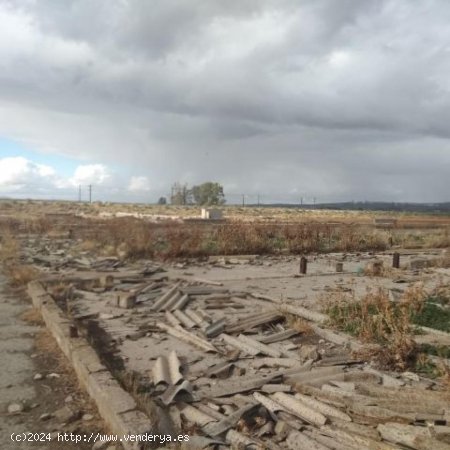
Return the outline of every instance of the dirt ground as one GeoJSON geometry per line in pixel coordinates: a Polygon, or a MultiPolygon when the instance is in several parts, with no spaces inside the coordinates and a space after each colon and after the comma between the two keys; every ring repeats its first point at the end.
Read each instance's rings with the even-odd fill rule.
{"type": "Polygon", "coordinates": [[[39,450],[76,449],[87,450],[93,447],[92,443],[76,443],[58,441],[58,433],[66,432],[81,435],[88,433],[102,431],[102,424],[95,410],[86,395],[78,389],[76,381],[72,372],[65,362],[55,342],[41,323],[34,322],[37,318],[29,314],[30,306],[21,294],[8,288],[6,279],[0,275],[0,351],[2,366],[0,373],[0,448],[7,450],[17,450],[28,449],[39,450]],[[83,414],[89,414],[90,421],[80,420],[64,425],[53,414],[66,405],[83,414]],[[13,433],[19,435],[18,439],[23,439],[22,433],[34,433],[29,442],[18,442],[11,439],[13,433]],[[10,405],[21,405],[22,410],[16,414],[7,412],[10,405]]]}

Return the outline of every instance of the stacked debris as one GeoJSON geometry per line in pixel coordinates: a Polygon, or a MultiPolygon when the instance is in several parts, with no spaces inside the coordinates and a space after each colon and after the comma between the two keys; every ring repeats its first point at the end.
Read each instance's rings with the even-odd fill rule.
{"type": "Polygon", "coordinates": [[[106,272],[95,281],[73,278],[69,310],[78,321],[96,315],[99,325],[111,335],[128,371],[141,370],[151,382],[151,394],[170,414],[176,427],[187,434],[195,433],[190,442],[198,448],[229,446],[234,448],[301,449],[385,449],[410,448],[419,450],[432,449],[450,449],[450,393],[435,381],[428,380],[411,373],[393,374],[378,371],[352,356],[352,350],[361,348],[361,344],[348,336],[326,329],[326,316],[297,305],[278,302],[266,296],[230,290],[215,283],[208,285],[205,280],[168,279],[168,275],[149,265],[146,270],[106,272]],[[308,324],[301,329],[290,317],[300,318],[308,324]]]}
{"type": "Polygon", "coordinates": [[[202,286],[187,286],[177,281],[152,301],[150,309],[156,317],[157,335],[167,335],[181,346],[187,344],[194,352],[200,350],[208,364],[205,370],[196,370],[196,362],[173,350],[166,355],[161,354],[155,361],[149,373],[155,387],[155,396],[171,413],[182,430],[198,429],[202,448],[227,445],[233,448],[304,449],[390,449],[406,447],[417,449],[449,449],[450,394],[439,390],[439,385],[413,374],[393,375],[377,371],[352,357],[348,339],[311,323],[312,329],[332,338],[331,342],[316,334],[306,334],[288,327],[284,314],[289,313],[323,322],[322,315],[290,305],[264,305],[262,312],[250,314],[245,304],[246,297],[241,298],[239,313],[231,321],[227,315],[215,317],[204,309],[212,300],[232,308],[234,295],[228,292],[211,292],[213,288],[202,286]]]}

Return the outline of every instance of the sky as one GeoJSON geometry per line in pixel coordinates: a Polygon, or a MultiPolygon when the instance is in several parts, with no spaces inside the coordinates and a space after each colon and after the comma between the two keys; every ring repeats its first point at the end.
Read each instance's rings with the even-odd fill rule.
{"type": "Polygon", "coordinates": [[[87,185],[92,185],[94,200],[155,202],[160,196],[167,196],[174,181],[196,185],[211,180],[222,184],[229,203],[245,201],[289,202],[380,201],[437,202],[450,199],[450,1],[439,0],[152,0],[0,0],[0,197],[78,199],[80,185],[83,199],[87,199],[87,185]]]}

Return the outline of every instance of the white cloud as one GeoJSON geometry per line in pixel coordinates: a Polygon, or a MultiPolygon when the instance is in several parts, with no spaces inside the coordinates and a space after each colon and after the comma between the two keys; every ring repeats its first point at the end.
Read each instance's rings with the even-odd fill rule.
{"type": "Polygon", "coordinates": [[[87,165],[81,165],[76,168],[74,175],[70,180],[71,184],[75,186],[82,185],[92,184],[99,185],[106,185],[112,181],[112,174],[106,166],[102,164],[89,164],[87,165]]]}
{"type": "Polygon", "coordinates": [[[145,191],[149,191],[150,189],[150,183],[149,179],[145,176],[132,176],[130,180],[128,188],[128,190],[134,192],[145,191]]]}
{"type": "Polygon", "coordinates": [[[18,157],[7,157],[0,160],[0,192],[18,191],[26,187],[34,190],[37,189],[49,188],[55,186],[58,180],[57,174],[53,168],[47,165],[39,164],[20,156],[18,157]]]}
{"type": "MultiPolygon", "coordinates": [[[[88,185],[92,185],[94,198],[100,200],[126,200],[125,192],[129,192],[122,179],[115,174],[106,166],[102,164],[89,164],[76,167],[72,176],[64,176],[54,167],[37,163],[29,159],[19,156],[0,158],[0,194],[7,196],[33,198],[57,198],[74,200],[78,199],[78,187],[81,186],[82,198],[86,200],[88,185]]],[[[130,190],[146,192],[149,188],[147,177],[138,177],[132,176],[130,184],[130,190]]]]}

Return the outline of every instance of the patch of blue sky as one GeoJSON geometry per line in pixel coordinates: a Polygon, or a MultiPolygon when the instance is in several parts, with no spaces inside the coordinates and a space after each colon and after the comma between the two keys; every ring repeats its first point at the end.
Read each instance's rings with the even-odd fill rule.
{"type": "Polygon", "coordinates": [[[47,165],[53,168],[56,172],[62,176],[72,176],[74,171],[79,164],[80,166],[80,161],[75,160],[75,159],[52,153],[45,153],[34,150],[28,145],[2,136],[0,136],[0,158],[11,157],[23,157],[35,163],[47,165]]]}

